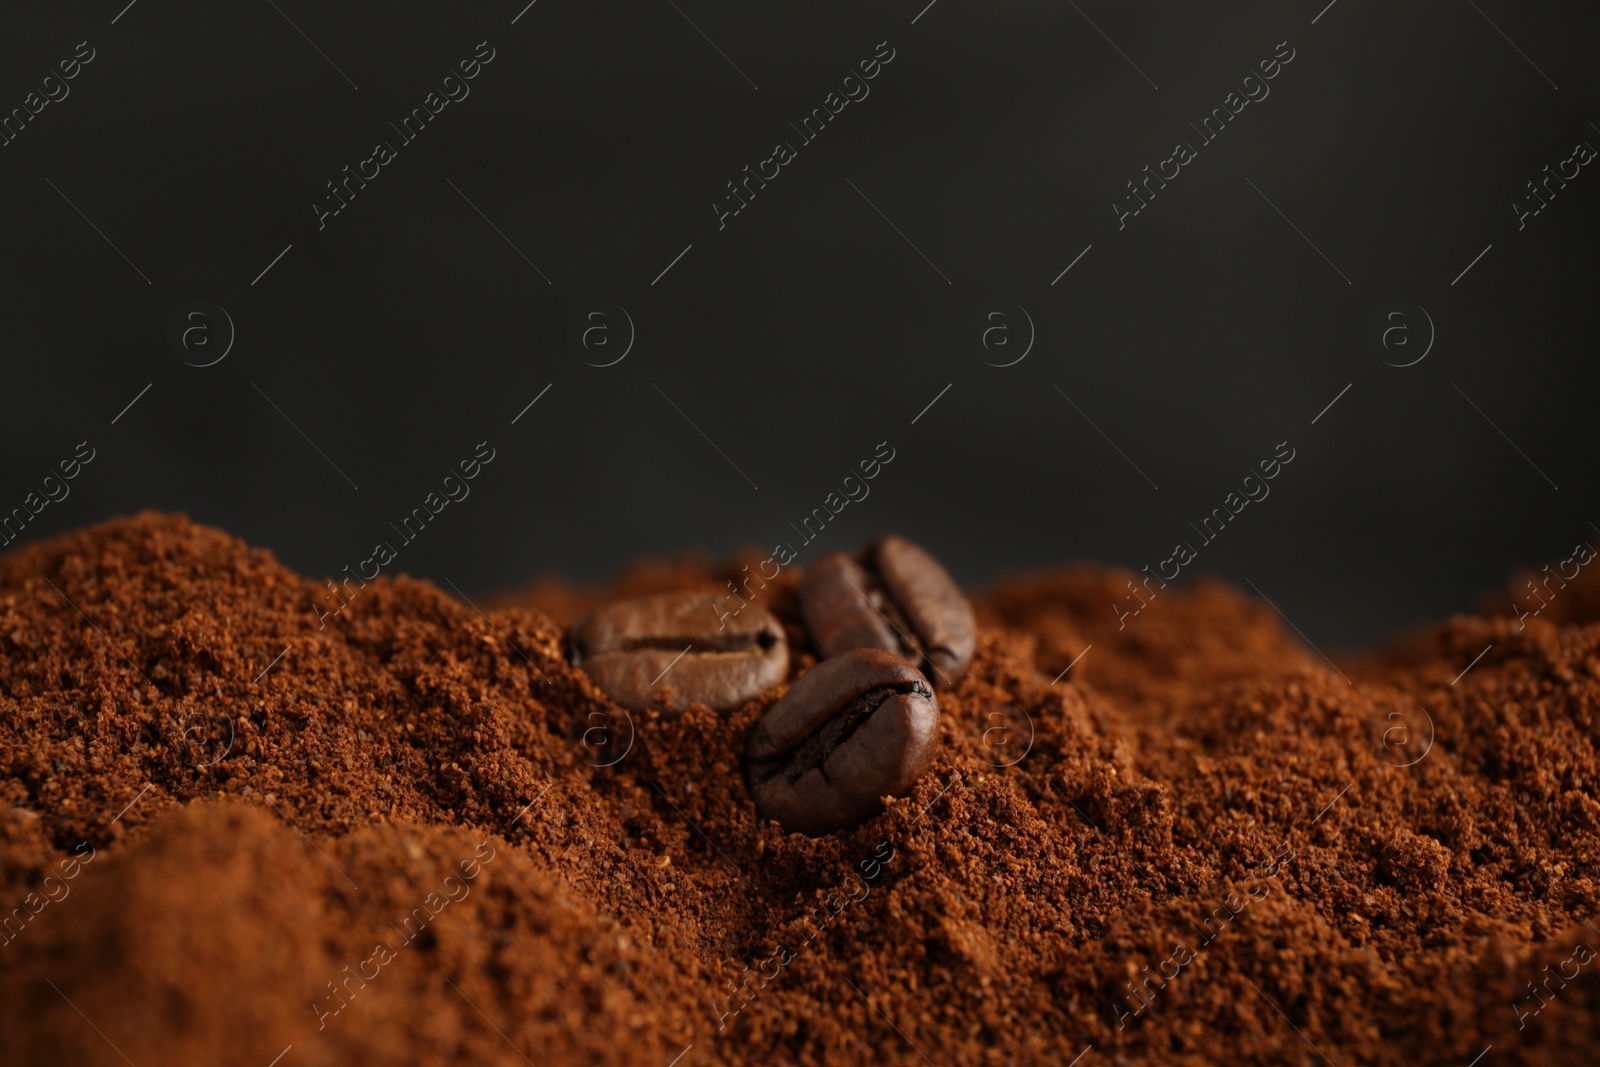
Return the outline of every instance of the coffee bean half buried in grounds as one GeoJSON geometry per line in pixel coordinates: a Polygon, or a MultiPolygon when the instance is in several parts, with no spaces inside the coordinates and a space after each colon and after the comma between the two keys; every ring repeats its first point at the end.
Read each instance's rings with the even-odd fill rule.
{"type": "Polygon", "coordinates": [[[976,629],[972,606],[951,576],[928,552],[904,538],[888,535],[869,544],[857,560],[838,552],[825,553],[804,574],[799,591],[806,625],[823,659],[853,648],[879,648],[899,654],[923,670],[929,679],[943,688],[954,684],[969,667],[975,644],[976,629]]]}
{"type": "Polygon", "coordinates": [[[925,677],[898,655],[876,649],[856,649],[824,661],[806,673],[762,717],[748,743],[750,789],[762,818],[775,819],[788,830],[816,836],[856,826],[881,810],[881,797],[906,795],[930,765],[938,743],[938,711],[936,698],[925,677]]]}
{"type": "Polygon", "coordinates": [[[614,603],[596,610],[573,626],[570,637],[575,661],[609,697],[626,708],[639,711],[658,705],[653,696],[665,686],[673,691],[666,710],[681,711],[694,701],[720,711],[735,708],[787,678],[789,651],[781,625],[767,612],[753,605],[732,616],[725,612],[719,625],[716,594],[669,593],[614,603]]]}

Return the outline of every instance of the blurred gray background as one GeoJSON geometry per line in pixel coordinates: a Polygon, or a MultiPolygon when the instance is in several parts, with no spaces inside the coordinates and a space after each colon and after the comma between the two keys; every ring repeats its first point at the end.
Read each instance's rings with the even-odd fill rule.
{"type": "Polygon", "coordinates": [[[421,4],[100,0],[11,11],[0,44],[0,110],[23,108],[85,40],[95,57],[0,148],[0,342],[6,363],[0,508],[9,512],[85,439],[97,457],[25,530],[26,541],[149,506],[222,527],[315,577],[356,563],[485,439],[497,457],[402,553],[392,569],[489,592],[551,572],[598,580],[637,553],[793,542],[802,560],[893,530],[926,544],[966,583],[1078,558],[1154,567],[1185,539],[1202,551],[1190,569],[1258,585],[1316,642],[1349,647],[1471,605],[1518,564],[1554,562],[1594,532],[1594,243],[1600,174],[1585,166],[1520,228],[1514,205],[1585,142],[1599,146],[1594,5],[1455,0],[1186,4],[1036,2],[740,5],[719,0],[421,4]],[[1210,546],[1191,529],[1284,440],[1296,459],[1210,546]],[[809,547],[793,529],[886,440],[896,457],[809,547]],[[883,41],[894,57],[810,144],[793,129],[883,41]],[[1295,56],[1209,145],[1193,129],[1283,43],[1295,56]],[[410,144],[393,129],[483,43],[495,56],[410,144]],[[798,154],[722,229],[712,203],[783,140],[798,154]],[[1121,230],[1113,203],[1182,141],[1198,155],[1121,230]],[[382,140],[396,156],[320,229],[315,205],[382,140]],[[225,358],[205,368],[229,330],[212,310],[186,346],[168,341],[172,315],[197,299],[224,308],[236,334],[225,358]],[[1368,319],[1397,300],[1424,309],[1437,337],[1411,312],[1388,350],[1369,341],[1368,319]],[[592,306],[606,308],[586,351],[568,324],[592,306]]]}

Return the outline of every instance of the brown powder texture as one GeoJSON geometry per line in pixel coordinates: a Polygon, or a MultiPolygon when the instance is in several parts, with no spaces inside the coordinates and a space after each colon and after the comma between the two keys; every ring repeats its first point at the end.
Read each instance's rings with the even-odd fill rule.
{"type": "MultiPolygon", "coordinates": [[[[562,626],[603,600],[671,589],[724,589],[752,558],[649,560],[601,590],[548,581],[479,609],[407,577],[373,581],[318,627],[327,589],[217,530],[149,512],[18,549],[0,560],[0,1057],[1,1064],[564,1064],[1070,1064],[1469,1064],[1591,1064],[1600,1041],[1600,629],[1587,574],[1573,583],[1561,613],[1461,617],[1336,667],[1305,646],[1270,607],[1214,582],[1163,589],[1120,627],[1110,602],[1130,603],[1129,573],[1086,566],[1019,576],[976,597],[981,636],[972,670],[940,698],[941,752],[916,791],[858,829],[813,841],[758,822],[741,776],[744,741],[777,690],[730,714],[626,715],[566,661],[562,626]]],[[[788,629],[797,674],[810,666],[790,568],[755,594],[788,629]]]]}

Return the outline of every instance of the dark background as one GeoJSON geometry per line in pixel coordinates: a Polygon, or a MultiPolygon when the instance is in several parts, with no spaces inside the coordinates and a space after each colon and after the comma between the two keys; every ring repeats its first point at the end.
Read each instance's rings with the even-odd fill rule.
{"type": "Polygon", "coordinates": [[[28,540],[146,507],[182,511],[269,549],[309,576],[353,565],[484,439],[497,458],[391,568],[488,592],[552,571],[597,580],[639,552],[776,544],[883,440],[897,457],[800,558],[893,530],[926,544],[967,584],[1061,560],[1156,564],[1282,440],[1297,458],[1191,568],[1257,584],[1314,641],[1349,646],[1473,604],[1518,564],[1556,561],[1594,532],[1594,240],[1600,176],[1589,166],[1519,233],[1511,203],[1583,140],[1599,146],[1594,5],[1350,0],[1215,5],[1041,2],[745,5],[716,0],[332,5],[101,0],[10,10],[0,44],[0,110],[10,111],[85,39],[97,56],[0,154],[0,338],[5,362],[0,509],[10,510],[86,438],[98,457],[27,529],[28,540]],[[1369,315],[1396,298],[1424,306],[1438,333],[1426,360],[1387,367],[1365,338],[1369,315]],[[173,310],[197,298],[226,308],[238,338],[220,364],[191,368],[166,341],[173,310]],[[594,299],[626,307],[638,337],[624,361],[589,367],[566,340],[573,310],[594,299]],[[1015,367],[986,366],[968,327],[988,301],[1026,308],[1037,343],[1015,367]],[[1190,130],[1284,40],[1296,57],[1210,146],[1190,130]],[[790,130],[884,40],[896,56],[812,145],[790,130]],[[390,131],[485,40],[495,60],[408,146],[390,131]],[[1120,232],[1111,202],[1183,139],[1199,157],[1120,232]],[[799,156],[720,232],[711,201],[783,139],[799,156]],[[320,232],[312,204],[383,139],[398,157],[320,232]]]}

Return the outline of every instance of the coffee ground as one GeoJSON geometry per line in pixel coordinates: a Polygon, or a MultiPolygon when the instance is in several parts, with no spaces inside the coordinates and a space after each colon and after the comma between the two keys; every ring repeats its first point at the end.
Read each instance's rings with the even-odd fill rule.
{"type": "MultiPolygon", "coordinates": [[[[602,591],[547,582],[482,613],[422,581],[379,578],[318,629],[327,586],[288,573],[271,555],[180,517],[142,514],[19,549],[0,560],[0,1062],[8,1064],[334,1064],[1073,1063],[1463,1063],[1592,1063],[1599,1030],[1600,638],[1592,592],[1547,618],[1462,617],[1337,668],[1298,642],[1272,609],[1214,582],[1165,590],[1120,629],[1110,606],[1133,575],[1087,567],[1019,576],[976,598],[981,633],[972,670],[940,698],[941,752],[915,792],[858,829],[813,841],[758,822],[741,776],[744,741],[775,692],[730,714],[624,715],[566,660],[561,626],[603,599],[671,589],[721,589],[749,558],[647,562],[602,591]]],[[[759,592],[794,642],[794,673],[811,666],[788,573],[759,592]]]]}

